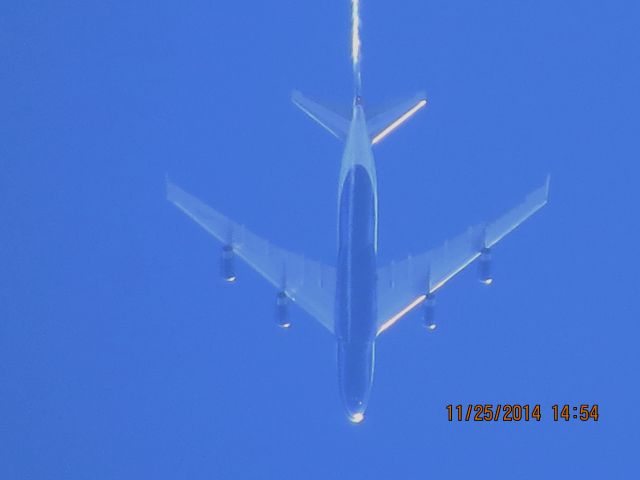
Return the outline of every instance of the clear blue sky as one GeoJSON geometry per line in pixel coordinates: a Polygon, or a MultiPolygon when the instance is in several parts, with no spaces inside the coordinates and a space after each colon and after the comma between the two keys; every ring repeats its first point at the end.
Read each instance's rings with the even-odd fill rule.
{"type": "Polygon", "coordinates": [[[472,478],[634,478],[638,471],[639,418],[638,371],[638,252],[640,64],[640,4],[636,1],[399,1],[363,0],[363,75],[366,103],[373,109],[425,89],[431,102],[426,110],[377,148],[380,203],[380,253],[382,262],[430,247],[513,204],[552,173],[552,203],[495,250],[496,286],[482,290],[468,271],[445,288],[438,300],[439,330],[425,333],[417,313],[405,319],[379,341],[376,381],[366,423],[356,428],[345,420],[338,395],[333,339],[297,309],[290,332],[274,327],[274,290],[243,266],[238,284],[230,289],[218,279],[219,245],[164,200],[164,172],[187,189],[274,242],[330,263],[334,258],[337,178],[341,145],[298,112],[288,101],[293,87],[332,104],[348,106],[351,92],[348,1],[42,1],[6,1],[0,19],[0,129],[0,206],[0,479],[17,479],[472,478]],[[445,404],[472,402],[542,403],[547,414],[540,424],[461,424],[446,422],[445,404]],[[549,419],[550,404],[600,403],[599,424],[555,423],[549,419]]]}

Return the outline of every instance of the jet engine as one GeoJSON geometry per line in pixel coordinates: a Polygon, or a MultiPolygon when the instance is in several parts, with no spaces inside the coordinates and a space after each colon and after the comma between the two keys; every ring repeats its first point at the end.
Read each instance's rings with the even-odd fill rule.
{"type": "Polygon", "coordinates": [[[278,326],[285,329],[291,327],[291,322],[289,318],[289,298],[285,291],[280,291],[276,297],[276,319],[278,326]]]}
{"type": "Polygon", "coordinates": [[[489,248],[482,248],[480,256],[478,260],[478,278],[481,283],[488,286],[493,283],[492,271],[492,267],[491,252],[489,248]]]}
{"type": "Polygon", "coordinates": [[[438,325],[435,322],[435,299],[434,295],[429,294],[426,298],[424,304],[424,324],[426,328],[430,331],[434,331],[438,325]]]}
{"type": "Polygon", "coordinates": [[[235,260],[235,254],[231,245],[225,245],[222,249],[221,255],[220,268],[222,278],[227,282],[232,283],[236,281],[235,260]]]}

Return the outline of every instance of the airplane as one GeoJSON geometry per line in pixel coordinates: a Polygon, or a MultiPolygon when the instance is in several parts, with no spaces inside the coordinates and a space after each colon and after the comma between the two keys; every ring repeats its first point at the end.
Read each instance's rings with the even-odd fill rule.
{"type": "Polygon", "coordinates": [[[373,382],[376,339],[410,312],[422,305],[425,326],[430,330],[436,329],[434,313],[435,293],[462,270],[477,260],[479,281],[487,286],[492,283],[491,252],[498,242],[546,204],[548,200],[549,178],[519,204],[493,221],[475,226],[439,247],[382,267],[377,266],[378,228],[378,194],[373,148],[426,105],[425,96],[419,95],[382,114],[368,118],[362,101],[359,0],[352,0],[352,51],[354,94],[350,118],[346,118],[296,92],[291,95],[293,103],[333,135],[345,142],[339,178],[338,205],[338,242],[336,266],[329,266],[276,246],[208,206],[167,179],[167,199],[222,243],[221,275],[228,283],[236,280],[236,258],[243,260],[276,288],[276,316],[279,326],[287,328],[291,325],[289,309],[291,303],[297,304],[335,337],[337,348],[337,365],[340,395],[348,418],[354,424],[362,422],[369,402],[373,382]]]}

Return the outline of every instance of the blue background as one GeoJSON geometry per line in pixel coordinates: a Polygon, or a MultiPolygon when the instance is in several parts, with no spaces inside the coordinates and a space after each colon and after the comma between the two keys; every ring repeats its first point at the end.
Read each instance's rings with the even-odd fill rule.
{"type": "Polygon", "coordinates": [[[298,309],[293,328],[285,333],[273,325],[274,291],[244,265],[237,285],[230,288],[218,278],[219,245],[164,200],[164,175],[273,242],[329,263],[335,260],[336,189],[341,145],[297,111],[288,101],[292,88],[348,109],[351,92],[348,1],[44,1],[5,1],[0,19],[1,86],[0,195],[2,226],[0,249],[0,477],[4,479],[263,478],[633,478],[638,470],[638,219],[638,126],[640,66],[640,4],[635,1],[363,1],[363,51],[365,100],[371,111],[426,89],[430,106],[377,148],[380,203],[380,262],[429,248],[516,203],[552,173],[551,204],[495,249],[495,287],[479,288],[473,271],[465,272],[443,289],[438,301],[439,331],[427,335],[416,312],[379,339],[376,383],[366,422],[356,428],[345,420],[338,396],[333,339],[298,309]],[[542,403],[544,417],[540,423],[448,423],[445,404],[468,403],[542,403]],[[551,404],[600,403],[599,423],[553,423],[551,404]]]}

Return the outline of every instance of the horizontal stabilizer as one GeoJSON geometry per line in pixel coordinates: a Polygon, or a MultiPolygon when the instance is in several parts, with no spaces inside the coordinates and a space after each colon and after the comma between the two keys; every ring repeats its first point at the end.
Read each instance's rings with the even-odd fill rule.
{"type": "Polygon", "coordinates": [[[310,117],[336,137],[340,139],[345,139],[348,133],[350,124],[349,120],[321,105],[307,98],[297,91],[292,92],[292,100],[294,104],[310,117]]]}
{"type": "Polygon", "coordinates": [[[411,99],[398,105],[383,113],[374,117],[367,122],[370,136],[371,136],[373,145],[377,144],[407,121],[427,104],[424,93],[421,92],[411,99]]]}

